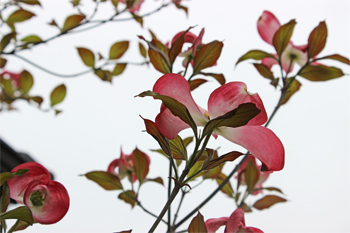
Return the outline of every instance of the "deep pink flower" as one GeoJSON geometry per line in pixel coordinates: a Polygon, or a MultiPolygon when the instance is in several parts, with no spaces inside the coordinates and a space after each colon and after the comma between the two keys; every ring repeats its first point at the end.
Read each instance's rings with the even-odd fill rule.
{"type": "MultiPolygon", "coordinates": [[[[140,10],[141,4],[145,1],[143,0],[135,0],[135,1],[132,7],[128,10],[132,13],[136,13],[140,10]]],[[[120,0],[120,2],[126,4],[128,0],[120,0]]]]}
{"type": "MultiPolygon", "coordinates": [[[[307,61],[307,53],[306,55],[307,44],[300,46],[295,46],[291,41],[284,51],[281,56],[281,61],[283,70],[290,73],[293,69],[294,63],[296,63],[303,67],[307,61]]],[[[278,20],[272,13],[268,11],[264,11],[257,22],[257,26],[258,32],[262,39],[269,44],[273,46],[273,39],[275,32],[282,26],[278,20]]],[[[272,58],[264,58],[261,63],[271,68],[272,65],[279,64],[276,60],[272,58]]],[[[277,57],[274,53],[273,55],[277,57]]]]}
{"type": "MultiPolygon", "coordinates": [[[[166,96],[170,96],[186,106],[195,122],[199,126],[203,126],[211,119],[221,116],[230,111],[236,108],[241,104],[246,103],[254,103],[261,112],[255,117],[249,121],[247,125],[235,128],[227,127],[220,127],[214,130],[214,136],[220,135],[232,142],[242,146],[248,150],[263,163],[265,168],[269,171],[277,171],[282,169],[284,165],[284,148],[278,137],[269,129],[262,126],[267,120],[267,115],[262,102],[258,94],[252,94],[247,91],[247,86],[242,82],[232,82],[225,84],[213,91],[209,98],[207,111],[199,107],[193,100],[188,82],[181,76],[177,74],[165,74],[154,84],[153,91],[166,96]]],[[[190,127],[179,118],[174,116],[163,104],[160,111],[156,118],[156,125],[161,134],[170,139],[174,139],[180,131],[190,127]]]]}
{"type": "Polygon", "coordinates": [[[208,233],[215,233],[220,227],[225,225],[226,226],[224,232],[227,233],[264,233],[260,229],[252,227],[246,227],[245,222],[243,209],[239,208],[237,208],[231,215],[229,218],[227,217],[208,219],[205,223],[207,230],[208,233]]]}
{"type": "MultiPolygon", "coordinates": [[[[244,171],[248,162],[248,161],[252,161],[254,163],[255,167],[257,167],[259,171],[259,177],[258,181],[255,186],[254,189],[257,189],[262,188],[262,184],[266,181],[269,176],[269,174],[272,172],[265,172],[261,171],[261,165],[258,166],[256,163],[256,160],[254,156],[253,155],[249,155],[247,159],[245,160],[241,166],[238,171],[238,174],[244,172],[242,173],[241,178],[241,184],[246,185],[244,171]]],[[[258,190],[250,194],[252,195],[256,195],[263,192],[261,191],[263,190],[258,190]]],[[[237,178],[238,178],[238,176],[234,177],[237,178]]]]}
{"type": "Polygon", "coordinates": [[[23,175],[14,177],[8,180],[8,183],[10,191],[10,197],[18,202],[27,206],[31,209],[35,221],[42,224],[51,224],[60,221],[66,214],[69,208],[69,196],[67,191],[63,185],[58,182],[50,180],[50,175],[46,168],[35,162],[28,162],[15,167],[11,172],[15,172],[20,169],[28,169],[30,170],[23,175]]]}
{"type": "Polygon", "coordinates": [[[2,76],[9,79],[11,81],[14,88],[18,88],[19,86],[20,73],[15,73],[7,71],[5,71],[1,73],[1,77],[2,76]]]}
{"type": "MultiPolygon", "coordinates": [[[[136,175],[134,171],[133,152],[129,155],[125,155],[121,148],[121,154],[119,159],[116,159],[111,162],[108,167],[107,172],[108,172],[117,176],[121,179],[123,179],[127,175],[130,181],[135,182],[137,179],[136,175]],[[117,174],[115,170],[118,166],[118,172],[117,174]]],[[[148,165],[150,164],[150,160],[149,155],[145,154],[148,161],[148,165]]]]}

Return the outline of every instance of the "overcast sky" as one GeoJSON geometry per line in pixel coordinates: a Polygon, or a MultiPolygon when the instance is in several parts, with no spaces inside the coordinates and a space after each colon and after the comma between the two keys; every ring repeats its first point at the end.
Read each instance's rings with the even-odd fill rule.
{"type": "MultiPolygon", "coordinates": [[[[150,178],[161,176],[166,182],[168,161],[159,154],[149,151],[159,147],[152,137],[143,132],[145,128],[140,115],[153,121],[159,110],[160,102],[149,98],[133,98],[137,94],[150,89],[161,74],[152,67],[128,66],[124,74],[115,78],[112,84],[102,81],[91,73],[76,78],[64,79],[46,73],[19,59],[7,55],[8,63],[6,69],[16,72],[26,69],[34,76],[35,82],[31,94],[44,96],[43,108],[49,106],[49,94],[54,87],[62,83],[67,86],[67,96],[64,102],[56,107],[64,111],[57,118],[52,112],[44,113],[24,102],[14,103],[18,111],[1,112],[1,137],[17,151],[26,152],[53,172],[57,181],[61,182],[68,190],[71,200],[70,211],[58,224],[45,226],[38,225],[28,228],[27,232],[112,232],[133,229],[133,233],[146,232],[155,220],[136,206],[132,211],[129,205],[117,199],[119,191],[106,191],[80,175],[95,170],[106,170],[111,161],[120,156],[121,146],[127,155],[137,147],[151,157],[150,178]]],[[[144,28],[133,21],[109,23],[91,30],[62,37],[19,54],[55,72],[63,74],[73,74],[87,69],[79,57],[75,47],[86,47],[107,57],[111,45],[117,41],[130,40],[130,48],[121,60],[127,62],[143,62],[138,52],[138,34],[150,39],[149,28],[165,43],[173,38],[175,34],[191,26],[198,25],[190,31],[197,35],[205,27],[204,44],[218,39],[224,43],[223,51],[216,66],[205,71],[223,73],[228,81],[242,81],[246,83],[250,92],[258,92],[269,115],[278,101],[279,93],[255,69],[250,60],[234,66],[240,56],[252,49],[260,49],[271,53],[275,50],[260,38],[256,28],[256,22],[264,10],[272,11],[283,25],[295,18],[297,22],[292,39],[295,45],[306,44],[309,33],[324,19],[328,27],[328,38],[326,47],[320,56],[338,53],[350,58],[350,2],[346,0],[269,1],[194,0],[182,2],[190,8],[188,18],[183,12],[171,6],[144,19],[144,28]]],[[[272,174],[264,185],[281,188],[289,202],[276,205],[269,209],[246,214],[246,224],[270,232],[278,233],[285,232],[291,233],[350,232],[350,112],[349,75],[327,82],[311,82],[300,77],[296,78],[303,84],[300,90],[277,114],[269,126],[283,142],[286,152],[286,161],[284,170],[272,174]]],[[[42,8],[24,6],[38,14],[27,22],[18,24],[19,38],[35,33],[44,39],[56,34],[59,30],[46,24],[53,19],[61,26],[67,16],[76,12],[68,1],[42,0],[42,8]]],[[[142,188],[139,196],[143,205],[157,215],[166,201],[167,188],[155,183],[146,183],[142,188]]],[[[235,202],[220,192],[213,201],[200,210],[205,219],[229,216],[235,209],[235,202]]],[[[217,186],[215,181],[206,181],[186,198],[179,218],[183,217],[203,200],[217,186]]],[[[198,104],[205,108],[209,94],[220,85],[214,80],[194,91],[193,95],[198,104]]],[[[236,149],[245,153],[245,150],[220,137],[209,142],[209,148],[219,148],[220,155],[236,149]]],[[[111,3],[107,2],[100,5],[96,18],[104,19],[113,14],[111,3]]],[[[139,14],[147,13],[158,7],[162,1],[146,0],[139,14]]],[[[321,63],[343,69],[344,73],[350,74],[349,67],[339,62],[326,60],[321,63]]],[[[89,15],[93,12],[93,0],[82,0],[83,12],[89,15]]],[[[235,164],[225,164],[224,173],[228,174],[235,164]]],[[[161,223],[157,232],[166,232],[166,226],[161,223]]],[[[181,70],[181,59],[177,59],[176,71],[181,70]]],[[[183,131],[181,137],[191,136],[191,131],[183,131]]],[[[248,199],[248,204],[253,204],[258,197],[248,199]]],[[[186,229],[189,222],[178,229],[186,229]]],[[[9,30],[3,26],[2,33],[9,30]]],[[[178,204],[179,197],[173,203],[178,204]]],[[[235,186],[235,179],[230,181],[235,186]]]]}

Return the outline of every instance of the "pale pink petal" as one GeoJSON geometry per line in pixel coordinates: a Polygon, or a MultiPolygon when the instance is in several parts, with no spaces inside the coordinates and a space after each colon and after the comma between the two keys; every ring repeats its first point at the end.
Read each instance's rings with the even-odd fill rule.
{"type": "Polygon", "coordinates": [[[201,45],[202,44],[202,40],[204,33],[204,28],[203,28],[200,33],[199,35],[193,43],[192,49],[193,51],[193,57],[195,57],[196,52],[198,45],[201,45]]]}
{"type": "Polygon", "coordinates": [[[28,162],[19,165],[13,169],[12,169],[11,173],[13,173],[20,169],[30,169],[26,173],[20,176],[16,176],[12,178],[7,181],[10,189],[10,197],[15,200],[19,203],[23,204],[23,197],[25,190],[29,184],[30,183],[35,180],[39,180],[43,183],[47,183],[49,182],[51,178],[50,174],[46,168],[39,164],[35,162],[28,162]]]}
{"type": "Polygon", "coordinates": [[[260,17],[257,23],[257,26],[258,32],[262,39],[266,42],[272,45],[274,44],[272,43],[275,32],[281,27],[281,25],[278,20],[272,13],[268,11],[264,11],[262,15],[260,17]]]}
{"type": "Polygon", "coordinates": [[[278,137],[269,129],[265,127],[261,126],[249,125],[239,127],[235,128],[220,128],[215,130],[216,133],[224,137],[230,141],[239,145],[246,149],[258,159],[262,162],[267,171],[278,171],[284,168],[284,158],[285,154],[283,145],[278,137]]]}
{"type": "Polygon", "coordinates": [[[208,105],[208,110],[210,118],[211,119],[221,116],[230,111],[236,108],[241,104],[246,103],[254,103],[258,109],[262,110],[259,114],[248,122],[248,125],[260,125],[264,124],[267,120],[267,115],[263,104],[258,94],[252,94],[247,91],[247,87],[245,83],[241,82],[231,82],[221,86],[212,92],[209,98],[208,105]]]}
{"type": "Polygon", "coordinates": [[[237,208],[231,215],[228,220],[226,226],[224,233],[238,233],[239,230],[243,227],[245,227],[244,213],[243,209],[239,208],[237,208]]]}
{"type": "Polygon", "coordinates": [[[54,181],[51,181],[46,184],[44,184],[39,181],[31,182],[25,192],[24,199],[24,204],[30,208],[32,212],[34,218],[36,222],[43,224],[51,224],[55,223],[59,221],[64,217],[67,212],[69,208],[69,202],[70,202],[68,193],[64,186],[58,182],[54,181]],[[31,200],[31,195],[35,192],[41,192],[44,196],[44,200],[42,205],[35,205],[31,200]]]}
{"type": "MultiPolygon", "coordinates": [[[[177,74],[170,73],[162,76],[155,84],[153,88],[153,91],[163,95],[171,97],[175,99],[186,106],[197,125],[203,126],[208,121],[194,101],[192,97],[190,88],[188,82],[181,76],[177,74]]],[[[184,125],[174,125],[174,123],[179,121],[171,119],[169,110],[165,110],[163,109],[156,119],[156,124],[161,133],[166,137],[170,139],[176,138],[177,133],[174,138],[173,133],[183,129],[184,125]],[[173,127],[177,128],[173,130],[170,129],[173,127]],[[173,132],[166,132],[170,130],[173,132]]]]}
{"type": "Polygon", "coordinates": [[[184,122],[178,117],[174,116],[170,111],[169,109],[165,109],[165,110],[159,113],[156,118],[155,122],[158,129],[163,136],[169,139],[174,139],[182,130],[190,127],[189,125],[184,122]]]}
{"type": "MultiPolygon", "coordinates": [[[[194,44],[192,43],[196,40],[197,36],[192,33],[188,31],[184,36],[184,42],[186,43],[190,43],[194,44]]],[[[171,42],[171,44],[173,44],[177,38],[181,36],[185,31],[180,31],[182,32],[177,33],[173,38],[171,42]]]]}
{"type": "MultiPolygon", "coordinates": [[[[267,66],[270,70],[273,65],[277,65],[279,64],[277,60],[273,59],[274,58],[266,57],[268,58],[263,58],[261,62],[261,64],[262,64],[266,66],[267,66]]],[[[277,58],[277,54],[273,54],[276,58],[277,58]]]]}
{"type": "Polygon", "coordinates": [[[223,217],[219,218],[214,218],[206,220],[205,223],[207,230],[208,233],[214,233],[222,226],[226,225],[227,222],[229,218],[227,217],[223,217]]]}

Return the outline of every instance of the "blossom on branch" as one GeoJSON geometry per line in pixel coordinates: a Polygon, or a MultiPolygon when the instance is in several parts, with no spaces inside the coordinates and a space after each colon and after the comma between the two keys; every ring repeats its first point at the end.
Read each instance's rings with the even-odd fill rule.
{"type": "MultiPolygon", "coordinates": [[[[284,165],[284,148],[278,137],[268,128],[262,126],[267,120],[267,115],[263,104],[258,94],[252,94],[248,92],[246,84],[242,82],[232,82],[225,84],[213,91],[209,98],[208,105],[208,111],[198,106],[193,100],[188,82],[180,74],[164,74],[154,85],[153,91],[166,96],[172,97],[187,107],[190,114],[194,120],[197,126],[205,126],[208,121],[221,116],[235,109],[240,105],[246,103],[253,103],[261,111],[245,125],[233,128],[231,127],[218,127],[213,132],[213,136],[221,135],[230,141],[239,145],[245,148],[249,151],[262,162],[264,170],[271,171],[277,171],[282,169],[284,165]]],[[[157,116],[155,122],[158,129],[163,136],[170,139],[174,139],[180,131],[190,127],[179,118],[173,115],[163,104],[160,112],[157,116]]]]}
{"type": "Polygon", "coordinates": [[[70,202],[68,192],[62,184],[58,182],[50,180],[50,174],[46,168],[35,162],[27,162],[15,167],[11,172],[13,173],[20,169],[30,169],[23,175],[13,177],[7,181],[10,189],[10,197],[19,203],[24,204],[31,209],[34,220],[39,223],[44,224],[52,224],[61,220],[68,211],[70,202]]]}
{"type": "Polygon", "coordinates": [[[15,73],[7,71],[5,71],[1,73],[0,76],[6,78],[11,81],[13,88],[16,89],[19,87],[20,73],[15,73]]]}

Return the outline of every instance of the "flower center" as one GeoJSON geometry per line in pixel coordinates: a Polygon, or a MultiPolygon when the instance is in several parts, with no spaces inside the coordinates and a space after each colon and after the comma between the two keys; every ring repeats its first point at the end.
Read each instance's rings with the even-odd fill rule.
{"type": "Polygon", "coordinates": [[[30,197],[30,201],[32,202],[34,206],[42,206],[44,204],[45,200],[45,195],[42,191],[38,190],[37,190],[33,192],[30,197]]]}
{"type": "Polygon", "coordinates": [[[208,111],[205,111],[204,117],[205,116],[209,121],[210,119],[208,111]]]}

